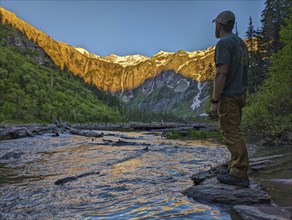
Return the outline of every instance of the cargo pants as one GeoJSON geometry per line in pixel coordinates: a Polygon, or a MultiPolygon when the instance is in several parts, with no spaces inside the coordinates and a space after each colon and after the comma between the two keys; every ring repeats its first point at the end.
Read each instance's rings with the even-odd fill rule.
{"type": "Polygon", "coordinates": [[[241,124],[242,109],[246,103],[246,93],[236,96],[221,96],[219,103],[218,110],[219,119],[220,127],[223,133],[225,143],[227,147],[231,154],[231,158],[228,167],[230,170],[230,174],[237,177],[243,178],[248,176],[249,159],[245,141],[242,133],[240,124],[241,124]]]}

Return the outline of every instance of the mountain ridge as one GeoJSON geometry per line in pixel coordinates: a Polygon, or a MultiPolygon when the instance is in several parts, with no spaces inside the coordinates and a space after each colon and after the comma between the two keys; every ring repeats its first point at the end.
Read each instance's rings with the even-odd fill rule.
{"type": "Polygon", "coordinates": [[[157,76],[160,72],[168,70],[174,71],[183,76],[198,81],[205,81],[213,78],[214,72],[214,47],[210,47],[205,50],[189,52],[181,50],[175,52],[169,52],[161,51],[149,58],[140,54],[136,55],[118,56],[113,54],[106,57],[102,57],[91,53],[83,48],[78,47],[74,47],[62,42],[54,40],[53,38],[17,17],[15,14],[0,6],[0,15],[1,23],[10,25],[24,34],[27,38],[35,43],[42,48],[51,58],[53,62],[63,70],[67,70],[75,75],[81,76],[85,82],[95,85],[98,88],[111,93],[117,93],[136,88],[143,84],[146,80],[157,76]]]}

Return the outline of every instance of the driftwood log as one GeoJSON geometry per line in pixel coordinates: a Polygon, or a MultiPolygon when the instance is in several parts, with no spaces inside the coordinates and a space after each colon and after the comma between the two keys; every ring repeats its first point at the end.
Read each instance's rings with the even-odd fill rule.
{"type": "Polygon", "coordinates": [[[0,132],[0,137],[3,139],[13,139],[25,137],[30,137],[34,136],[27,128],[23,127],[11,127],[13,128],[1,129],[0,132]]]}
{"type": "Polygon", "coordinates": [[[80,130],[75,128],[71,128],[69,125],[65,124],[55,124],[51,125],[30,125],[14,126],[4,127],[0,128],[0,140],[7,139],[15,139],[19,138],[32,137],[36,135],[49,134],[56,137],[56,136],[60,136],[60,134],[68,133],[70,134],[96,138],[105,136],[102,134],[104,133],[98,133],[94,131],[88,130],[80,130]]]}
{"type": "Polygon", "coordinates": [[[99,138],[97,137],[102,137],[105,135],[102,133],[98,133],[93,131],[85,130],[79,130],[74,128],[70,128],[68,129],[70,133],[74,135],[78,135],[88,137],[92,137],[99,138]]]}
{"type": "Polygon", "coordinates": [[[119,146],[148,146],[152,145],[150,143],[146,143],[134,142],[124,141],[120,139],[117,141],[110,140],[106,139],[103,139],[104,145],[119,146]]]}

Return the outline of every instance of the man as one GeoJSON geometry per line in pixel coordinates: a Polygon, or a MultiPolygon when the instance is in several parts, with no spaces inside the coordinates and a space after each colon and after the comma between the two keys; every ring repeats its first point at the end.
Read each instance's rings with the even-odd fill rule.
{"type": "Polygon", "coordinates": [[[215,50],[215,56],[216,72],[214,80],[214,88],[212,101],[212,105],[210,109],[211,115],[214,117],[219,116],[219,121],[220,127],[223,132],[224,140],[231,154],[231,158],[228,166],[228,170],[222,171],[220,175],[216,176],[219,182],[227,184],[248,187],[250,183],[249,181],[248,174],[249,160],[246,145],[240,127],[242,112],[242,107],[245,105],[247,86],[248,56],[248,51],[246,46],[242,39],[232,33],[235,21],[235,15],[230,11],[222,11],[214,20],[216,27],[215,36],[220,39],[217,44],[215,50]]]}

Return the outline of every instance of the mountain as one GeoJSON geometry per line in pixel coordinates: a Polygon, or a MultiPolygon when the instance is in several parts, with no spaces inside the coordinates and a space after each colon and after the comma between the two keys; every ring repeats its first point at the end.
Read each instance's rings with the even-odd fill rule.
{"type": "Polygon", "coordinates": [[[83,82],[81,78],[74,76],[70,73],[60,70],[42,48],[30,41],[19,31],[14,29],[10,26],[0,24],[0,122],[12,123],[51,122],[56,119],[60,119],[71,122],[119,122],[125,120],[121,113],[122,106],[119,100],[112,95],[91,87],[83,82]]]}
{"type": "Polygon", "coordinates": [[[214,46],[202,51],[186,52],[181,50],[175,53],[166,52],[162,51],[149,58],[138,54],[131,56],[118,56],[113,54],[106,57],[102,57],[91,53],[80,47],[74,47],[64,43],[54,40],[49,36],[20,19],[16,15],[1,7],[0,10],[0,17],[3,24],[8,24],[23,33],[27,38],[35,43],[43,49],[51,58],[55,64],[63,70],[65,69],[74,74],[83,77],[85,82],[93,84],[98,88],[113,93],[117,93],[136,88],[144,83],[148,79],[155,77],[164,70],[171,70],[185,77],[198,81],[204,81],[212,78],[211,72],[208,72],[209,67],[214,65],[213,59],[214,51],[214,46]]]}
{"type": "Polygon", "coordinates": [[[169,52],[161,51],[151,57],[147,57],[139,54],[124,56],[118,56],[114,54],[104,57],[91,53],[84,48],[71,46],[53,39],[49,36],[25,22],[12,13],[0,6],[0,17],[2,24],[6,24],[11,26],[23,34],[32,42],[43,50],[50,58],[56,66],[73,74],[82,78],[87,83],[96,86],[97,88],[110,93],[121,99],[130,109],[137,108],[142,110],[158,112],[161,111],[168,112],[170,111],[180,116],[189,116],[198,115],[204,112],[204,104],[207,99],[208,95],[206,91],[208,85],[207,81],[213,78],[214,72],[214,47],[207,48],[206,50],[189,52],[181,50],[175,52],[169,52]]]}

